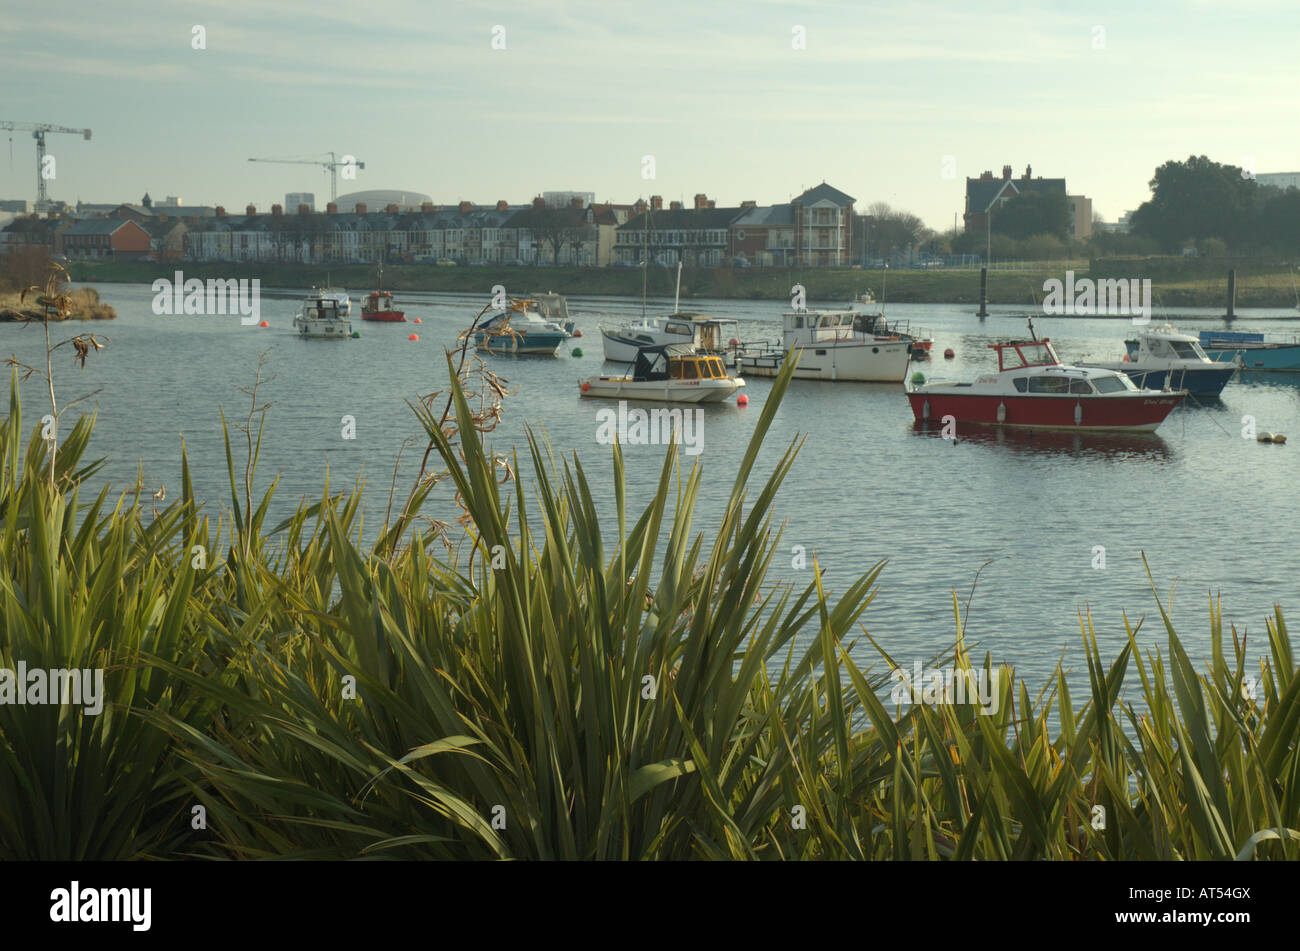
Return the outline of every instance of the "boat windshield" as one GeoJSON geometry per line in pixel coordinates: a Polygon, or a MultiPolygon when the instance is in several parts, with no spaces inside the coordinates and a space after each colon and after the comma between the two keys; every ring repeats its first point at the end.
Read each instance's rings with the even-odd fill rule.
{"type": "Polygon", "coordinates": [[[989,345],[998,351],[1000,372],[1032,366],[1059,365],[1060,361],[1048,338],[1038,341],[1020,341],[989,345]]]}
{"type": "Polygon", "coordinates": [[[1189,341],[1170,341],[1170,345],[1177,357],[1185,359],[1194,359],[1199,360],[1207,357],[1198,343],[1189,341]]]}
{"type": "Polygon", "coordinates": [[[1138,389],[1126,374],[1115,374],[1117,375],[1096,377],[1092,381],[1099,393],[1105,394],[1138,389]]]}

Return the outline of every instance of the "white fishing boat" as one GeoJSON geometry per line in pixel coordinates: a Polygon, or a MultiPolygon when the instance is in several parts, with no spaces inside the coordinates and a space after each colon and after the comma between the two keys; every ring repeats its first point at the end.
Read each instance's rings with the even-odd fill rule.
{"type": "Polygon", "coordinates": [[[305,298],[300,311],[293,320],[293,327],[301,337],[328,339],[348,339],[352,333],[350,321],[350,300],[347,294],[330,288],[314,288],[305,298]]]}
{"type": "Polygon", "coordinates": [[[667,344],[642,348],[637,355],[630,373],[623,376],[599,376],[580,381],[580,395],[584,397],[647,400],[667,402],[702,403],[721,402],[746,384],[742,378],[730,376],[720,357],[716,355],[697,353],[691,346],[667,344]]]}
{"type": "Polygon", "coordinates": [[[911,342],[892,335],[879,335],[871,329],[874,323],[870,316],[855,310],[786,312],[783,316],[783,338],[779,343],[766,341],[743,343],[738,352],[738,368],[745,375],[772,377],[777,375],[787,354],[797,349],[801,355],[793,376],[798,379],[901,383],[905,379],[911,359],[911,342]]]}

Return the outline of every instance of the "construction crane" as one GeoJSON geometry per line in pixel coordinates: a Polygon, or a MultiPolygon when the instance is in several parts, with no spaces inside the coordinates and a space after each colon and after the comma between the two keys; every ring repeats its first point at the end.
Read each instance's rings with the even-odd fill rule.
{"type": "Polygon", "coordinates": [[[91,140],[92,129],[75,129],[47,123],[27,123],[0,121],[0,130],[15,131],[30,131],[37,144],[37,195],[36,210],[43,211],[48,207],[46,180],[43,174],[46,152],[45,134],[56,133],[81,134],[85,140],[91,140]]]}
{"type": "Polygon", "coordinates": [[[337,161],[335,152],[331,151],[327,153],[331,158],[326,162],[315,160],[283,160],[264,158],[249,158],[248,162],[258,162],[282,164],[306,164],[320,166],[329,171],[331,176],[331,202],[337,198],[337,168],[352,165],[362,170],[365,166],[365,162],[357,162],[349,156],[344,156],[345,161],[337,161]]]}

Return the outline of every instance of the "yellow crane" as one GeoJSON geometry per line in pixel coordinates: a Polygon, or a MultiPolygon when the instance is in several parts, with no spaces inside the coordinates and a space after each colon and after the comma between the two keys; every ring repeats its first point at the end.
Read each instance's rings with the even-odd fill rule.
{"type": "Polygon", "coordinates": [[[337,198],[337,168],[352,165],[360,169],[365,168],[365,163],[356,161],[351,156],[345,155],[343,161],[337,161],[335,152],[331,151],[327,153],[330,157],[329,161],[311,160],[284,160],[265,158],[249,158],[248,162],[257,162],[281,164],[307,164],[322,167],[329,171],[331,176],[331,202],[337,198]]]}
{"type": "Polygon", "coordinates": [[[85,140],[91,140],[92,129],[77,129],[46,123],[26,123],[6,121],[0,121],[0,130],[31,132],[37,144],[37,194],[36,211],[44,211],[48,206],[46,179],[43,173],[45,164],[46,148],[45,137],[47,133],[81,134],[85,140]]]}

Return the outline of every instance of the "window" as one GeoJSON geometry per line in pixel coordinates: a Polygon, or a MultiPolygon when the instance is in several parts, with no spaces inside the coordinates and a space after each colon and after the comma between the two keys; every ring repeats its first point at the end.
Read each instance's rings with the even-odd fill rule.
{"type": "Polygon", "coordinates": [[[698,376],[698,371],[696,363],[693,361],[684,362],[684,379],[696,379],[698,376]]]}
{"type": "Polygon", "coordinates": [[[1060,394],[1069,392],[1069,382],[1066,378],[1058,376],[1037,376],[1029,378],[1029,393],[1041,393],[1060,394]]]}
{"type": "Polygon", "coordinates": [[[1171,341],[1170,344],[1176,356],[1185,359],[1199,359],[1202,355],[1199,345],[1191,342],[1177,341],[1171,341]]]}
{"type": "Polygon", "coordinates": [[[1026,393],[1028,386],[1028,379],[1024,377],[1020,377],[1013,380],[1014,385],[1017,391],[1021,393],[1026,393]]]}
{"type": "Polygon", "coordinates": [[[1093,382],[1098,392],[1103,394],[1119,392],[1135,388],[1126,375],[1120,374],[1113,376],[1097,377],[1093,382]]]}
{"type": "Polygon", "coordinates": [[[682,374],[682,361],[674,360],[669,363],[669,379],[680,379],[682,374]]]}
{"type": "Polygon", "coordinates": [[[1081,394],[1090,395],[1094,392],[1088,380],[1084,379],[1070,379],[1069,393],[1074,394],[1081,394]]]}

